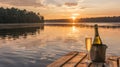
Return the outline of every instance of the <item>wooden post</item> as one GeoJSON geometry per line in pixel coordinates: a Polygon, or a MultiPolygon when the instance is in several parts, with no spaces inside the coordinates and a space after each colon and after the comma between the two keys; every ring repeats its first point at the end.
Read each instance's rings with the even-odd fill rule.
{"type": "Polygon", "coordinates": [[[93,63],[94,62],[103,62],[104,64],[106,55],[106,50],[107,46],[105,45],[92,45],[92,47],[90,53],[90,57],[93,63]]]}

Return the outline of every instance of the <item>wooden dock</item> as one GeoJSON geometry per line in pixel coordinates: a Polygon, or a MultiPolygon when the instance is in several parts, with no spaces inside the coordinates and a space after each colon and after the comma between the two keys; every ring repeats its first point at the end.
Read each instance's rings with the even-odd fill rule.
{"type": "Polygon", "coordinates": [[[91,62],[87,62],[87,54],[83,52],[80,52],[75,51],[68,53],[68,54],[63,56],[57,60],[47,66],[48,67],[120,67],[119,62],[120,57],[107,55],[106,60],[106,62],[105,63],[91,62]]]}

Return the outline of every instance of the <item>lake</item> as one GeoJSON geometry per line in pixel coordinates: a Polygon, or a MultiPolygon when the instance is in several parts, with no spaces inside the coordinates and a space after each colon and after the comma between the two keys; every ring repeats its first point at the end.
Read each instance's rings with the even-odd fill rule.
{"type": "MultiPolygon", "coordinates": [[[[40,27],[28,28],[24,28],[18,29],[20,28],[14,29],[0,29],[0,67],[44,67],[60,57],[71,51],[73,51],[86,52],[85,45],[85,39],[86,37],[90,37],[94,38],[94,30],[93,25],[96,23],[82,23],[78,24],[70,23],[45,23],[45,25],[40,27]]],[[[120,56],[120,23],[97,23],[100,25],[99,29],[99,33],[103,43],[107,45],[108,47],[106,52],[112,55],[120,56]]]]}

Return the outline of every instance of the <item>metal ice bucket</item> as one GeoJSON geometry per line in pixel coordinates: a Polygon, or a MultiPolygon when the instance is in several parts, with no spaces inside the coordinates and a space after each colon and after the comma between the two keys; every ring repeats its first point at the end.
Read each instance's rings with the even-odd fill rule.
{"type": "Polygon", "coordinates": [[[92,46],[92,47],[90,51],[90,57],[92,61],[93,62],[105,62],[106,54],[106,50],[107,46],[105,45],[99,45],[95,44],[93,45],[92,46]]]}

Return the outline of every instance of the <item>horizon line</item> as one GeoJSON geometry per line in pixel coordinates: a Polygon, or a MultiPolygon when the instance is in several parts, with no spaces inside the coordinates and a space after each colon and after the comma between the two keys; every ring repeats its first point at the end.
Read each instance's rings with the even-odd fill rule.
{"type": "MultiPolygon", "coordinates": [[[[120,17],[120,16],[100,16],[96,17],[87,17],[75,18],[77,19],[81,19],[84,18],[82,19],[87,18],[98,18],[111,17],[120,17]]],[[[73,18],[56,18],[54,19],[44,19],[47,20],[68,20],[73,18]]]]}

